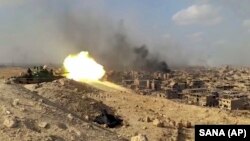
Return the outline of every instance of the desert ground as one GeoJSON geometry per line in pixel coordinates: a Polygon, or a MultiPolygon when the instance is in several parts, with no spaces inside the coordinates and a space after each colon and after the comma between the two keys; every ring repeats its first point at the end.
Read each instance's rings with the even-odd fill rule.
{"type": "Polygon", "coordinates": [[[18,74],[23,71],[23,68],[0,68],[0,140],[9,141],[7,140],[38,141],[106,141],[136,140],[130,138],[139,135],[146,136],[148,141],[173,141],[178,140],[182,141],[189,140],[194,140],[194,125],[199,124],[249,124],[250,120],[249,113],[245,112],[232,112],[215,108],[200,107],[176,102],[161,98],[139,95],[130,90],[106,82],[86,84],[73,81],[65,78],[46,83],[36,84],[24,84],[6,83],[6,78],[18,74]],[[123,119],[123,124],[115,128],[108,128],[93,122],[93,119],[99,114],[101,109],[106,109],[108,112],[118,116],[123,119]]]}

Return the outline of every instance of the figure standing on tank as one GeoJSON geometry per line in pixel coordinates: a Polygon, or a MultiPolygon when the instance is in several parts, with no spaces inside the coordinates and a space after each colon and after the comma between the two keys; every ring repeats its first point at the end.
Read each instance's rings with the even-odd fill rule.
{"type": "Polygon", "coordinates": [[[30,79],[32,76],[32,71],[29,67],[27,70],[27,75],[30,79]]]}

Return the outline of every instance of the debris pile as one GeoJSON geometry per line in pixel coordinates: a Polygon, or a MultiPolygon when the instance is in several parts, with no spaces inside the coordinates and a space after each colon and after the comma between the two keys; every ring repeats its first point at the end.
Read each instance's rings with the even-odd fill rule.
{"type": "MultiPolygon", "coordinates": [[[[59,108],[60,107],[64,107],[67,110],[71,112],[76,114],[76,116],[77,116],[84,120],[93,121],[98,114],[99,116],[101,110],[104,109],[112,113],[113,112],[109,107],[102,103],[93,99],[88,97],[87,95],[98,94],[100,91],[87,85],[87,84],[80,83],[73,80],[65,79],[66,78],[62,79],[56,80],[55,81],[42,84],[42,87],[37,88],[36,91],[40,96],[44,97],[57,104],[59,108]]],[[[70,114],[69,119],[74,115],[70,114]]]]}

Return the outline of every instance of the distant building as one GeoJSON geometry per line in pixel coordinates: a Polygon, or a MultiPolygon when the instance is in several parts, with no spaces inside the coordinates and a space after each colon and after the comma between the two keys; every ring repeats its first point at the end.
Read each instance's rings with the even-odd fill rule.
{"type": "Polygon", "coordinates": [[[178,98],[178,92],[177,91],[167,90],[166,91],[160,92],[155,95],[158,97],[170,99],[174,99],[178,98]]]}
{"type": "Polygon", "coordinates": [[[161,90],[161,81],[157,80],[147,80],[147,88],[153,90],[161,90]]]}
{"type": "Polygon", "coordinates": [[[217,85],[216,88],[222,90],[230,90],[234,88],[235,86],[234,85],[226,84],[224,85],[217,85]]]}
{"type": "Polygon", "coordinates": [[[122,85],[125,86],[132,85],[134,82],[134,80],[122,80],[122,85]]]}
{"type": "Polygon", "coordinates": [[[231,99],[227,98],[222,98],[220,99],[219,100],[219,108],[223,109],[232,110],[240,110],[245,109],[247,105],[246,100],[245,98],[235,98],[231,99]]]}
{"type": "Polygon", "coordinates": [[[218,106],[218,98],[214,95],[207,95],[200,97],[200,98],[198,102],[199,105],[202,106],[206,106],[213,107],[218,106]]]}
{"type": "Polygon", "coordinates": [[[187,89],[183,90],[183,93],[186,94],[201,93],[207,93],[208,91],[208,89],[204,88],[196,88],[192,89],[187,89]]]}
{"type": "Polygon", "coordinates": [[[143,80],[141,80],[137,78],[137,79],[134,80],[134,86],[135,84],[138,89],[143,89],[147,88],[147,81],[143,80]]]}
{"type": "Polygon", "coordinates": [[[202,80],[193,80],[188,83],[190,89],[191,88],[200,88],[204,87],[204,83],[205,84],[202,80]]]}
{"type": "Polygon", "coordinates": [[[223,109],[232,110],[238,110],[236,109],[241,110],[247,108],[248,104],[248,95],[242,94],[226,94],[228,95],[224,95],[219,98],[219,108],[223,109]]]}
{"type": "Polygon", "coordinates": [[[179,91],[179,92],[187,88],[187,84],[184,82],[172,82],[169,84],[169,88],[175,91],[179,91]]]}
{"type": "Polygon", "coordinates": [[[194,94],[189,94],[185,96],[185,98],[187,102],[187,103],[192,104],[198,105],[201,106],[208,106],[212,107],[213,105],[213,107],[218,105],[218,100],[216,96],[215,95],[207,94],[198,93],[194,94]]]}

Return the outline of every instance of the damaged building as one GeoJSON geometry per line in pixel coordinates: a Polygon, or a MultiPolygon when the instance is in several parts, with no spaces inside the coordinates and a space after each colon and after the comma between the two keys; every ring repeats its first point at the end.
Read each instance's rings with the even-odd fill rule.
{"type": "Polygon", "coordinates": [[[239,69],[226,68],[212,68],[208,69],[204,68],[186,68],[188,69],[173,70],[169,73],[156,71],[157,72],[131,71],[124,72],[123,76],[122,85],[128,88],[133,89],[136,93],[146,95],[161,97],[161,98],[174,99],[180,102],[185,102],[191,104],[202,106],[216,107],[224,109],[232,110],[239,109],[245,109],[248,107],[249,103],[247,96],[248,94],[243,95],[238,93],[248,93],[250,90],[250,79],[249,75],[250,71],[243,71],[239,69]]]}
{"type": "Polygon", "coordinates": [[[175,99],[179,98],[178,93],[177,91],[174,91],[170,89],[166,90],[164,90],[160,92],[155,93],[155,96],[168,99],[175,99]]]}
{"type": "Polygon", "coordinates": [[[216,96],[211,94],[197,93],[193,94],[190,94],[185,96],[185,99],[187,103],[201,106],[205,106],[214,107],[218,105],[218,100],[216,96]]]}
{"type": "Polygon", "coordinates": [[[183,99],[186,103],[191,104],[202,106],[205,106],[214,107],[218,106],[218,94],[217,96],[214,92],[210,92],[208,89],[204,88],[197,88],[193,89],[187,89],[183,90],[183,91],[180,95],[179,93],[179,98],[183,99]]]}
{"type": "Polygon", "coordinates": [[[190,80],[192,81],[188,81],[187,84],[189,87],[190,88],[203,88],[205,83],[203,82],[205,81],[199,80],[190,80]]]}
{"type": "Polygon", "coordinates": [[[232,95],[227,94],[222,96],[219,99],[219,108],[223,109],[232,110],[241,110],[249,108],[249,103],[248,105],[249,101],[248,96],[249,95],[241,94],[232,95]]]}
{"type": "Polygon", "coordinates": [[[134,81],[134,85],[135,85],[137,89],[141,90],[142,89],[147,89],[156,90],[160,90],[161,88],[161,81],[157,80],[145,80],[135,79],[134,81]]]}

